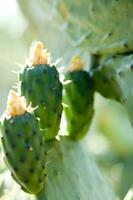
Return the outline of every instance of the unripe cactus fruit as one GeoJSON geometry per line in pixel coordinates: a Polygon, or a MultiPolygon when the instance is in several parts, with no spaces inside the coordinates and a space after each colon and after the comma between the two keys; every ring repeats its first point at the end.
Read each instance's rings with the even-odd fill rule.
{"type": "Polygon", "coordinates": [[[59,75],[57,70],[55,66],[51,64],[50,63],[50,56],[44,48],[43,50],[43,44],[39,42],[34,45],[36,46],[31,49],[30,58],[30,64],[27,65],[20,74],[20,85],[21,95],[26,97],[27,102],[32,104],[32,107],[36,107],[35,111],[34,112],[36,116],[40,119],[40,128],[41,130],[44,134],[44,138],[47,140],[53,139],[58,133],[60,124],[62,109],[62,85],[59,79],[59,75]]]}
{"type": "Polygon", "coordinates": [[[5,154],[5,161],[11,171],[13,177],[21,186],[23,190],[29,193],[34,194],[39,193],[44,187],[45,173],[44,150],[43,141],[42,136],[39,130],[39,126],[37,120],[33,114],[29,112],[27,108],[23,98],[18,96],[15,92],[11,91],[9,95],[8,101],[7,112],[4,113],[1,120],[2,138],[3,149],[5,154]]]}
{"type": "Polygon", "coordinates": [[[64,106],[65,104],[64,111],[66,116],[67,122],[67,128],[68,134],[72,139],[77,140],[83,137],[86,133],[87,132],[93,117],[93,89],[92,82],[90,76],[88,72],[83,70],[83,62],[80,58],[80,57],[77,56],[72,59],[70,66],[65,74],[65,76],[64,83],[66,82],[67,84],[64,84],[64,92],[63,98],[64,106]]]}

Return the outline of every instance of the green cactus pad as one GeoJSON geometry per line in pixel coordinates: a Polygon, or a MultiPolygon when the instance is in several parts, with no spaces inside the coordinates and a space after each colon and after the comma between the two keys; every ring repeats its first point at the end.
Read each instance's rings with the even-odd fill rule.
{"type": "Polygon", "coordinates": [[[130,55],[124,55],[116,56],[109,60],[103,65],[100,66],[100,67],[93,71],[93,79],[95,86],[96,90],[102,94],[104,96],[108,98],[112,98],[112,99],[120,101],[126,108],[128,112],[132,126],[133,126],[133,111],[132,113],[133,107],[133,88],[132,90],[133,84],[133,56],[132,54],[130,55]]]}
{"type": "MultiPolygon", "coordinates": [[[[62,18],[65,26],[63,26],[68,35],[71,39],[74,45],[81,46],[85,48],[90,52],[95,54],[108,54],[106,53],[114,54],[123,52],[127,52],[133,50],[133,39],[132,35],[133,31],[132,21],[133,17],[133,1],[131,0],[84,0],[80,1],[74,0],[57,0],[56,3],[50,3],[55,1],[53,0],[49,3],[53,6],[54,11],[56,9],[62,18]]],[[[57,19],[59,19],[59,26],[61,21],[57,15],[57,19]]],[[[55,16],[55,12],[54,13],[55,16]]]]}
{"type": "Polygon", "coordinates": [[[84,142],[80,141],[81,142],[76,142],[71,140],[67,137],[62,137],[58,140],[54,140],[50,150],[47,155],[46,160],[46,174],[45,187],[43,191],[36,195],[36,200],[74,200],[114,200],[115,197],[111,189],[106,181],[101,174],[96,165],[94,161],[86,147],[84,142]]]}
{"type": "Polygon", "coordinates": [[[48,140],[52,139],[57,135],[59,130],[61,117],[62,109],[62,104],[61,106],[62,98],[62,85],[60,81],[59,80],[59,75],[57,70],[55,66],[50,66],[45,64],[41,64],[41,65],[34,66],[32,67],[27,65],[24,69],[20,75],[20,85],[21,95],[25,96],[26,99],[28,103],[32,103],[32,107],[36,107],[35,112],[36,118],[37,116],[40,120],[40,127],[42,131],[44,134],[45,139],[48,140]]]}
{"type": "Polygon", "coordinates": [[[63,108],[66,116],[67,122],[67,128],[68,134],[71,138],[76,140],[81,138],[85,135],[88,130],[92,120],[93,114],[93,89],[92,82],[91,80],[88,72],[81,70],[79,71],[68,71],[65,75],[65,81],[70,81],[70,83],[64,85],[64,89],[63,102],[67,105],[63,108]]]}
{"type": "Polygon", "coordinates": [[[5,155],[5,161],[7,165],[11,171],[13,177],[21,186],[23,190],[29,193],[34,194],[38,193],[39,192],[44,188],[45,172],[45,168],[44,149],[42,137],[40,133],[39,128],[38,121],[33,114],[27,112],[24,114],[19,116],[11,117],[5,113],[2,118],[1,124],[2,132],[2,142],[5,155]]]}

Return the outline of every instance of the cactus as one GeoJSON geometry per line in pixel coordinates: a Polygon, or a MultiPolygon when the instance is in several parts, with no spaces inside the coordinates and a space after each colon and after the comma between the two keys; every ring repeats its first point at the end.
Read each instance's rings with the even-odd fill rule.
{"type": "MultiPolygon", "coordinates": [[[[26,192],[35,194],[35,200],[57,200],[61,199],[68,200],[70,199],[75,200],[79,199],[86,200],[113,200],[115,198],[103,179],[90,156],[83,147],[84,143],[76,141],[84,136],[90,125],[93,114],[93,93],[97,91],[107,98],[111,98],[122,103],[126,108],[129,114],[130,120],[133,127],[133,105],[132,101],[133,93],[132,89],[133,81],[132,71],[133,61],[132,50],[133,52],[133,39],[132,35],[133,31],[132,21],[133,17],[133,0],[78,0],[51,0],[49,1],[38,1],[41,6],[50,10],[46,12],[52,14],[52,7],[54,12],[54,19],[59,19],[59,25],[63,24],[62,28],[66,33],[76,47],[82,47],[82,49],[92,55],[91,68],[90,72],[82,71],[82,63],[78,62],[78,70],[69,69],[65,75],[64,94],[63,98],[69,137],[60,137],[58,133],[60,124],[62,109],[62,85],[59,79],[59,75],[55,65],[51,63],[50,55],[43,48],[42,43],[37,43],[31,52],[30,61],[21,72],[19,78],[20,84],[19,91],[21,96],[25,96],[27,103],[33,107],[33,114],[29,111],[25,112],[25,106],[20,107],[12,111],[9,106],[10,113],[12,117],[18,125],[10,127],[10,120],[7,116],[7,114],[3,116],[2,123],[2,129],[3,135],[2,142],[7,164],[11,171],[13,176],[26,192]],[[11,134],[15,133],[14,140],[17,147],[18,142],[16,136],[19,130],[23,131],[25,136],[29,135],[28,139],[33,143],[34,151],[28,150],[21,146],[22,138],[19,139],[19,144],[21,148],[16,151],[12,146],[12,139],[11,134]],[[33,164],[36,172],[35,176],[31,177],[27,173],[30,161],[34,160],[32,156],[36,151],[40,154],[39,161],[35,161],[33,164]],[[21,154],[29,158],[27,163],[22,167],[24,163],[18,164],[21,170],[16,172],[14,167],[17,162],[17,159],[21,154]],[[26,178],[34,178],[32,182],[25,182],[22,178],[22,172],[26,172],[26,178]],[[39,173],[42,173],[42,182],[38,184],[39,173]],[[34,135],[32,138],[33,128],[37,133],[35,142],[34,135]],[[9,127],[9,135],[6,131],[5,126],[9,127]],[[10,158],[8,154],[9,148],[12,153],[10,158]],[[42,141],[42,147],[39,145],[40,137],[42,141]],[[43,169],[38,166],[43,163],[43,169]],[[23,124],[27,118],[27,125],[23,124]],[[39,125],[36,121],[39,120],[39,125]]],[[[23,3],[19,0],[19,4],[24,6],[28,5],[26,0],[23,3]]]]}
{"type": "Polygon", "coordinates": [[[13,178],[20,184],[22,189],[28,193],[35,194],[41,191],[44,186],[45,172],[45,165],[44,167],[45,160],[43,142],[42,136],[39,129],[38,121],[33,114],[29,112],[24,103],[23,99],[16,94],[15,92],[11,91],[9,95],[7,112],[3,114],[1,122],[2,132],[3,137],[2,138],[2,142],[5,154],[5,160],[8,166],[11,171],[13,178]]]}
{"type": "Polygon", "coordinates": [[[20,85],[19,90],[25,97],[19,95],[12,91],[10,92],[7,104],[7,109],[1,118],[2,142],[6,163],[11,172],[12,176],[25,192],[34,195],[34,199],[39,200],[57,200],[61,199],[68,200],[70,199],[75,200],[79,199],[86,200],[104,200],[114,200],[115,196],[104,179],[101,175],[89,153],[84,147],[84,143],[75,140],[82,138],[88,129],[93,115],[93,95],[94,89],[92,86],[92,81],[88,72],[83,70],[82,71],[83,63],[79,57],[74,58],[71,64],[70,69],[65,75],[66,82],[70,82],[72,78],[72,83],[64,86],[66,93],[64,98],[67,102],[70,110],[71,118],[67,118],[68,125],[70,123],[70,119],[74,119],[76,123],[73,127],[69,128],[70,133],[70,137],[62,136],[55,137],[58,131],[60,123],[60,117],[62,109],[61,101],[62,91],[62,84],[60,83],[58,73],[55,66],[49,64],[49,58],[46,50],[42,50],[42,44],[38,42],[30,58],[31,64],[26,66],[20,74],[20,85]],[[42,128],[47,128],[48,122],[52,124],[52,128],[44,131],[47,131],[44,136],[42,133],[42,128]],[[71,97],[75,97],[78,105],[71,103],[71,97]],[[71,89],[74,95],[69,93],[71,89]],[[47,105],[42,104],[47,102],[47,105]],[[76,130],[76,125],[79,130],[76,130]]]}
{"type": "Polygon", "coordinates": [[[62,109],[62,104],[61,106],[62,98],[62,85],[59,79],[59,75],[57,70],[55,66],[51,64],[50,63],[50,54],[48,54],[46,50],[43,49],[43,44],[39,42],[37,42],[34,47],[31,48],[30,57],[30,62],[21,72],[19,77],[20,81],[20,91],[21,95],[25,96],[26,99],[28,103],[31,103],[32,107],[36,107],[35,111],[34,112],[36,116],[40,119],[40,128],[44,135],[45,140],[49,140],[54,138],[58,133],[60,124],[62,109]]]}
{"type": "Polygon", "coordinates": [[[69,84],[64,84],[64,90],[63,101],[65,106],[64,107],[64,111],[66,116],[67,122],[67,130],[69,137],[70,137],[75,140],[80,139],[86,134],[91,123],[93,115],[93,86],[92,81],[88,72],[82,69],[84,64],[80,57],[76,56],[72,59],[72,61],[68,70],[65,74],[65,77],[64,82],[68,83],[69,84]]]}
{"type": "MultiPolygon", "coordinates": [[[[133,28],[131,21],[133,17],[132,7],[133,7],[133,0],[119,0],[121,1],[115,0],[84,0],[80,1],[74,0],[73,1],[69,0],[57,0],[55,4],[53,0],[46,3],[52,5],[53,5],[54,15],[55,20],[55,8],[58,12],[62,20],[59,19],[58,14],[56,18],[60,21],[65,24],[64,29],[69,37],[75,45],[79,46],[79,45],[86,49],[91,53],[96,54],[113,54],[132,51],[133,49],[133,40],[132,36],[133,28]]],[[[51,5],[50,8],[51,10],[51,5]]]]}
{"type": "Polygon", "coordinates": [[[93,70],[92,75],[95,87],[95,89],[99,92],[104,96],[108,98],[111,98],[122,103],[126,108],[128,112],[132,126],[133,126],[133,111],[132,113],[133,104],[132,100],[133,96],[132,88],[133,82],[133,72],[132,68],[133,64],[133,55],[131,54],[129,55],[121,55],[115,56],[110,59],[102,65],[97,68],[98,69],[93,70]]]}

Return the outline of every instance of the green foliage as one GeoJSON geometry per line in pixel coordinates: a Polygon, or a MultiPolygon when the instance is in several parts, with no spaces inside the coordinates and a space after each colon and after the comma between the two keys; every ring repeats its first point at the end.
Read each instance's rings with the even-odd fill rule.
{"type": "Polygon", "coordinates": [[[28,103],[33,105],[31,106],[35,108],[34,114],[40,119],[40,128],[44,135],[45,140],[53,139],[58,133],[60,125],[61,116],[62,110],[62,104],[61,106],[62,98],[62,85],[60,81],[59,80],[59,75],[57,70],[55,66],[43,65],[34,66],[32,67],[27,65],[24,69],[20,74],[20,89],[21,95],[25,96],[28,103]]]}
{"type": "Polygon", "coordinates": [[[67,122],[67,128],[68,134],[71,138],[76,140],[80,139],[85,135],[89,128],[93,117],[94,112],[93,107],[93,93],[94,93],[92,81],[88,72],[81,70],[79,71],[68,71],[65,73],[65,77],[64,81],[69,81],[69,83],[68,84],[64,84],[64,89],[63,102],[65,103],[64,110],[66,116],[67,122]]]}
{"type": "Polygon", "coordinates": [[[38,122],[34,116],[33,114],[27,113],[24,114],[20,116],[10,117],[5,113],[3,116],[1,124],[3,137],[2,138],[2,142],[5,155],[5,161],[7,165],[11,171],[13,178],[20,184],[22,189],[27,192],[33,194],[40,192],[44,186],[44,182],[45,168],[44,166],[45,160],[43,142],[42,137],[39,130],[38,122]]]}

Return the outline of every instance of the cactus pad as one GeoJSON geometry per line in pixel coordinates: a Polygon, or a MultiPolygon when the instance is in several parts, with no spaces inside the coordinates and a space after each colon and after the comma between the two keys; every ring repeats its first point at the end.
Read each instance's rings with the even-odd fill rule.
{"type": "Polygon", "coordinates": [[[127,52],[133,50],[133,39],[132,35],[133,31],[132,21],[133,17],[133,0],[99,0],[84,0],[80,1],[74,0],[73,1],[69,0],[57,0],[56,3],[51,3],[55,1],[53,0],[49,3],[54,6],[52,8],[57,9],[65,24],[64,29],[67,33],[75,45],[79,45],[84,47],[90,52],[96,54],[114,54],[123,52],[127,52]]]}
{"type": "Polygon", "coordinates": [[[133,84],[133,56],[132,54],[130,55],[122,55],[116,56],[109,60],[103,65],[102,65],[93,72],[93,78],[95,85],[96,90],[102,94],[104,96],[108,98],[111,98],[120,101],[126,108],[128,112],[132,126],[133,126],[133,114],[132,110],[133,106],[133,100],[132,102],[133,96],[133,92],[132,88],[133,84]]]}
{"type": "Polygon", "coordinates": [[[47,155],[46,160],[47,165],[46,166],[46,174],[45,187],[43,191],[36,195],[36,200],[45,200],[43,199],[52,200],[60,200],[58,199],[67,200],[104,200],[102,199],[110,200],[114,200],[115,198],[114,194],[113,194],[111,189],[101,174],[86,147],[85,148],[85,143],[81,141],[77,142],[71,140],[67,137],[62,137],[58,140],[54,140],[50,150],[47,155]]]}

